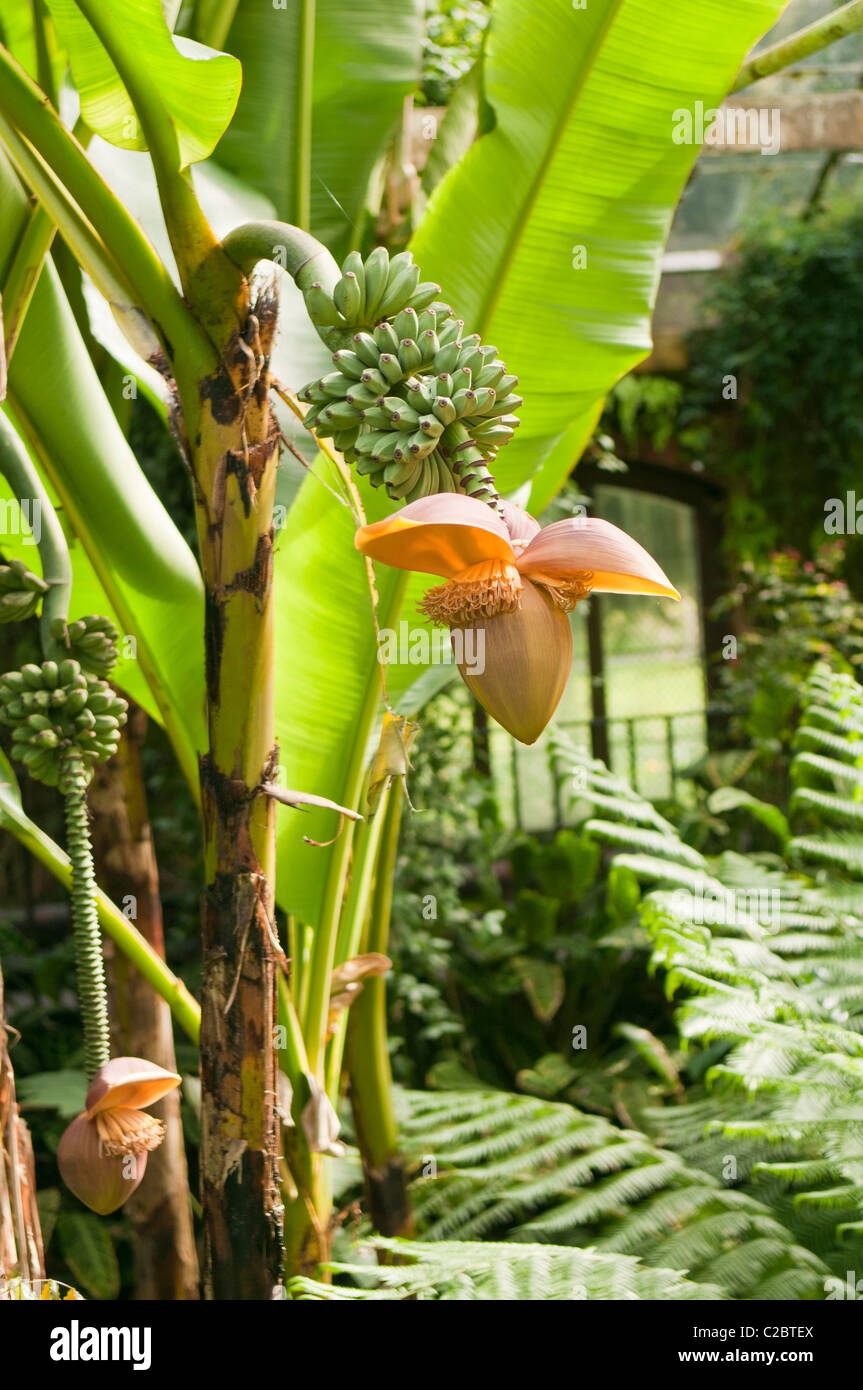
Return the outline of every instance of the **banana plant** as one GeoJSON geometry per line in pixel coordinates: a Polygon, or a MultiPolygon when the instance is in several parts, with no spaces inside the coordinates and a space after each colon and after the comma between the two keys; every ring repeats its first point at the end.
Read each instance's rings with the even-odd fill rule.
{"type": "MultiPolygon", "coordinates": [[[[340,1090],[346,1019],[331,1018],[334,972],[383,935],[396,812],[382,809],[368,822],[368,770],[384,711],[375,627],[393,627],[417,589],[404,572],[382,567],[373,585],[353,540],[360,520],[372,531],[406,498],[453,492],[491,518],[478,529],[500,541],[501,494],[529,484],[538,510],[568,473],[613,381],[649,350],[649,317],[672,210],[698,150],[672,142],[673,112],[697,99],[718,102],[752,43],[782,9],[779,0],[729,0],[702,14],[674,0],[658,16],[647,0],[550,1],[538,15],[515,0],[496,0],[479,78],[487,110],[482,135],[433,194],[409,255],[358,254],[365,186],[417,71],[417,7],[379,1],[369,9],[322,3],[295,7],[296,32],[270,6],[203,3],[191,8],[195,38],[227,45],[264,77],[243,96],[237,58],[173,37],[159,0],[48,0],[55,52],[67,56],[85,131],[150,160],[171,255],[164,261],[50,100],[54,75],[17,33],[0,52],[0,173],[11,210],[0,235],[10,381],[5,413],[29,464],[72,535],[73,584],[89,584],[131,645],[114,678],[163,723],[201,806],[206,878],[202,914],[202,1186],[208,1295],[268,1299],[281,1280],[283,1239],[295,1270],[325,1253],[329,1214],[325,1154],[334,1150],[332,1111],[340,1090]],[[196,503],[197,558],[185,545],[145,478],[101,389],[49,252],[55,229],[106,303],[131,349],[162,377],[169,424],[196,503]],[[292,219],[244,224],[220,239],[203,211],[191,167],[220,157],[292,219]],[[281,429],[270,400],[274,384],[323,445],[278,534],[273,523],[281,429]],[[299,302],[261,262],[288,272],[342,380],[327,383],[311,361],[295,380],[272,380],[277,333],[289,334],[299,302]],[[258,100],[278,51],[297,53],[291,81],[272,109],[258,100]],[[495,389],[517,372],[524,397],[520,434],[496,457],[514,428],[513,380],[502,388],[507,410],[495,417],[495,389]],[[440,377],[471,372],[427,401],[410,374],[432,364],[440,377]],[[290,983],[275,920],[276,901],[293,917],[290,983]],[[342,55],[353,41],[361,62],[345,116],[342,55]],[[279,1190],[280,1113],[291,1181],[279,1190]],[[648,80],[642,63],[645,32],[656,45],[648,80]],[[355,429],[361,410],[389,412],[355,429]],[[330,844],[334,814],[345,817],[342,833],[330,844]],[[63,389],[46,403],[45,378],[63,389]],[[302,828],[295,808],[313,806],[302,828]]],[[[391,1156],[377,983],[365,1004],[376,1059],[369,1070],[361,1013],[352,1039],[361,1119],[391,1156]]],[[[387,671],[388,703],[410,700],[415,669],[387,671]]]]}

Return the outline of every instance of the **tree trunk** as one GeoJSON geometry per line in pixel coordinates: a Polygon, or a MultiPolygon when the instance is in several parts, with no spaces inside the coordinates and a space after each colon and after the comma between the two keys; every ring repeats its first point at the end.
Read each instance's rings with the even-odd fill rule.
{"type": "Polygon", "coordinates": [[[15,1093],[14,1075],[8,1049],[8,1030],[5,1021],[2,974],[0,974],[0,1300],[5,1298],[4,1286],[12,1279],[19,1278],[29,1283],[45,1278],[44,1257],[37,1205],[34,1161],[29,1131],[18,1110],[15,1093]]]}
{"type": "MultiPolygon", "coordinates": [[[[164,939],[158,876],[142,774],[140,750],[146,732],[146,714],[132,704],[117,758],[97,767],[89,795],[97,878],[111,898],[131,916],[141,933],[164,959],[164,939]]],[[[166,1124],[165,1142],[150,1155],[143,1181],[125,1206],[135,1232],[134,1249],[137,1299],[182,1301],[198,1299],[198,1272],[178,1090],[170,1091],[151,1111],[166,1124]]],[[[176,1066],[170,1008],[109,941],[106,946],[111,1007],[112,1050],[118,1055],[141,1056],[172,1072],[176,1066]]]]}
{"type": "Polygon", "coordinates": [[[275,324],[276,302],[260,301],[222,351],[220,371],[202,384],[198,420],[188,421],[201,561],[206,591],[205,638],[209,748],[200,765],[204,825],[206,880],[202,911],[203,957],[201,1057],[202,1101],[201,1187],[206,1247],[205,1293],[215,1299],[271,1300],[281,1281],[283,1211],[278,1182],[278,1124],[276,1106],[276,937],[272,891],[275,863],[274,804],[257,789],[274,775],[277,757],[273,732],[273,520],[278,434],[269,404],[269,356],[275,324]]]}

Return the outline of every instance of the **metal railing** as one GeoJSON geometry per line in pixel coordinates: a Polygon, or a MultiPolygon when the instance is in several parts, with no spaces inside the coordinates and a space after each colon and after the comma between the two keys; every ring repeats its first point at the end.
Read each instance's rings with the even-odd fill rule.
{"type": "MultiPolygon", "coordinates": [[[[608,748],[608,762],[613,772],[626,778],[636,791],[651,798],[676,798],[684,771],[706,752],[713,738],[728,721],[728,711],[722,706],[709,706],[667,714],[644,714],[560,722],[558,727],[572,736],[575,743],[599,756],[603,746],[608,748]]],[[[510,766],[514,820],[518,828],[524,829],[524,780],[528,770],[525,755],[535,751],[522,749],[511,739],[510,766]]],[[[561,787],[552,778],[548,821],[558,827],[567,823],[561,787]]]]}

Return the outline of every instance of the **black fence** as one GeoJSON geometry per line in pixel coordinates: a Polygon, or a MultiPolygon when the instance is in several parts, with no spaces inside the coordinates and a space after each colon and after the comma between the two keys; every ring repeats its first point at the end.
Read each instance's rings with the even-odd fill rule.
{"type": "MultiPolygon", "coordinates": [[[[727,741],[722,736],[728,720],[728,711],[720,706],[661,715],[651,714],[560,722],[558,727],[567,732],[576,746],[584,748],[597,757],[602,757],[615,773],[627,779],[636,791],[652,799],[679,798],[688,770],[713,746],[720,746],[727,741]]],[[[526,749],[509,739],[509,763],[513,820],[519,829],[556,828],[566,824],[566,810],[561,789],[548,772],[545,751],[526,749]]]]}

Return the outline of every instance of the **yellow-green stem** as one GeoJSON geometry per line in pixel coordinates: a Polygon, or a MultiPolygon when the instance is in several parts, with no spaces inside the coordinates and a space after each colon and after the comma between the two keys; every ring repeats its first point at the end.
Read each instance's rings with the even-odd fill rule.
{"type": "MultiPolygon", "coordinates": [[[[349,1069],[352,1104],[360,1147],[366,1168],[381,1172],[397,1152],[397,1129],[392,1106],[392,1079],[387,1042],[385,976],[369,979],[351,1009],[348,1029],[349,1069]]],[[[396,781],[390,789],[377,864],[377,874],[363,951],[385,953],[388,949],[394,875],[404,797],[402,785],[396,781]]]]}
{"type": "MultiPolygon", "coordinates": [[[[374,816],[363,821],[357,828],[354,863],[352,871],[350,889],[343,909],[335,951],[334,959],[336,966],[357,955],[361,949],[375,875],[379,866],[379,851],[387,806],[392,790],[387,788],[382,794],[374,816]]],[[[327,1048],[326,1068],[327,1092],[334,1106],[338,1101],[349,1011],[343,1011],[337,1022],[327,1048]]]]}
{"type": "MultiPolygon", "coordinates": [[[[331,979],[341,909],[350,861],[354,827],[352,823],[343,830],[333,849],[320,919],[316,925],[309,968],[308,1003],[302,1022],[311,1067],[320,1082],[324,1083],[323,1064],[331,979]]],[[[366,696],[355,732],[352,752],[342,803],[353,809],[357,808],[364,778],[368,744],[378,710],[380,695],[379,670],[376,663],[367,683],[366,696]]],[[[400,573],[385,611],[380,618],[381,626],[387,626],[396,619],[401,608],[408,581],[407,573],[400,573]]]]}

